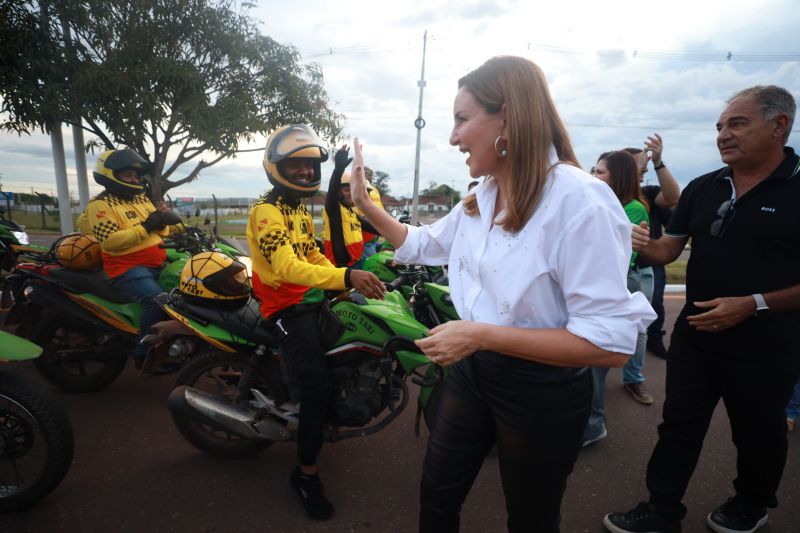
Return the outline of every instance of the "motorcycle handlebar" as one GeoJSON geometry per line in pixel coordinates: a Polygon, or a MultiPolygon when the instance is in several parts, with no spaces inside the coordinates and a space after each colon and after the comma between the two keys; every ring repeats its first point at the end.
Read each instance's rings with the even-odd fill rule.
{"type": "Polygon", "coordinates": [[[407,283],[407,278],[403,273],[393,280],[393,281],[385,283],[386,289],[391,292],[398,290],[403,285],[407,283]]]}
{"type": "MultiPolygon", "coordinates": [[[[383,346],[383,351],[394,359],[397,359],[397,352],[402,350],[423,353],[413,340],[406,337],[398,336],[393,336],[386,341],[383,346]]],[[[441,383],[444,378],[444,372],[441,366],[432,363],[434,375],[431,377],[423,376],[415,372],[412,376],[412,382],[417,385],[425,387],[433,387],[441,383]]]]}

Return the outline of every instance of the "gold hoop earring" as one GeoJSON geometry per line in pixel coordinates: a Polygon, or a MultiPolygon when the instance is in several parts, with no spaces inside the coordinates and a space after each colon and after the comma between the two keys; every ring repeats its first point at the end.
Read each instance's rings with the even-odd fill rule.
{"type": "Polygon", "coordinates": [[[507,144],[507,141],[502,136],[498,136],[494,143],[495,152],[498,157],[504,158],[508,155],[508,151],[506,147],[500,148],[498,145],[501,140],[507,144]]]}

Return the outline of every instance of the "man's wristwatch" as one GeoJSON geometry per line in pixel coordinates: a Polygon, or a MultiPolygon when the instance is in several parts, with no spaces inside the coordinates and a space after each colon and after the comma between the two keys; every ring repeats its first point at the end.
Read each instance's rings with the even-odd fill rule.
{"type": "Polygon", "coordinates": [[[752,296],[756,303],[756,307],[755,316],[762,316],[768,313],[769,308],[762,294],[753,294],[752,296]]]}
{"type": "Polygon", "coordinates": [[[665,167],[666,166],[664,162],[662,161],[655,165],[654,166],[654,170],[657,171],[665,167]]]}

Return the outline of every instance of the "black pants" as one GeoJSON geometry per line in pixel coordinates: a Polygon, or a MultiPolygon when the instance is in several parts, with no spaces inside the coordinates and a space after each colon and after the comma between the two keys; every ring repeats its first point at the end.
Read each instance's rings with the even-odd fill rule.
{"type": "Polygon", "coordinates": [[[664,265],[653,265],[654,283],[653,293],[651,301],[651,305],[658,316],[655,321],[651,323],[647,330],[648,337],[659,338],[660,340],[663,336],[663,328],[665,319],[664,296],[666,280],[666,274],[664,265]]]}
{"type": "Polygon", "coordinates": [[[582,434],[589,415],[592,391],[591,375],[586,369],[558,368],[492,352],[478,352],[454,365],[445,383],[438,411],[434,421],[425,459],[421,487],[420,532],[443,533],[458,531],[460,509],[479,471],[486,453],[496,441],[502,483],[506,501],[508,531],[546,533],[559,532],[561,500],[580,447],[582,434]]]}
{"type": "Polygon", "coordinates": [[[330,403],[331,386],[329,381],[327,365],[320,339],[318,324],[318,308],[305,309],[299,305],[280,312],[271,318],[272,332],[278,339],[290,373],[291,378],[301,404],[298,433],[298,455],[301,466],[314,466],[322,446],[324,426],[330,403]]]}
{"type": "Polygon", "coordinates": [[[650,459],[647,471],[647,485],[652,503],[668,518],[683,519],[687,509],[681,502],[698,461],[711,418],[720,398],[724,401],[729,417],[733,441],[737,450],[737,478],[733,481],[737,499],[756,507],[773,507],[777,505],[776,494],[787,457],[787,444],[785,410],[800,370],[796,349],[770,345],[769,338],[761,336],[761,343],[751,342],[743,335],[740,341],[751,345],[738,350],[726,350],[721,347],[730,343],[714,344],[711,334],[699,333],[679,318],[672,336],[667,364],[666,395],[663,411],[663,420],[658,429],[659,439],[650,459]]]}

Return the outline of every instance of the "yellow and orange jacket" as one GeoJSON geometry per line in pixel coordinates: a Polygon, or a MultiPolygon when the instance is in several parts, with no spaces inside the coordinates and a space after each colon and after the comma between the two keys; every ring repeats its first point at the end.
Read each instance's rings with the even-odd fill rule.
{"type": "MultiPolygon", "coordinates": [[[[354,208],[351,208],[339,203],[341,215],[342,230],[344,243],[351,259],[347,266],[351,266],[358,261],[363,253],[364,243],[362,227],[354,208]]],[[[329,217],[328,218],[327,210],[323,209],[323,235],[325,255],[331,263],[336,264],[336,259],[334,254],[329,217]]]]}
{"type": "MultiPolygon", "coordinates": [[[[368,190],[372,203],[385,210],[381,197],[379,190],[373,184],[368,190]]],[[[366,243],[377,237],[377,234],[366,231],[362,231],[362,238],[364,243],[366,243]]],[[[364,218],[363,214],[358,208],[354,208],[357,215],[364,218]]]]}
{"type": "Polygon", "coordinates": [[[336,268],[318,248],[314,236],[313,220],[305,205],[299,199],[296,204],[290,202],[273,188],[262,196],[251,208],[246,231],[253,267],[253,290],[260,302],[260,313],[266,318],[281,310],[302,302],[319,301],[322,297],[321,292],[310,289],[342,290],[346,288],[346,268],[336,268]]]}
{"type": "Polygon", "coordinates": [[[149,233],[141,224],[156,208],[145,194],[139,194],[130,199],[121,198],[108,192],[103,192],[90,200],[85,212],[78,220],[78,225],[82,232],[94,235],[101,245],[103,260],[103,268],[110,278],[118,277],[135,266],[159,267],[166,258],[166,251],[158,246],[169,233],[169,227],[149,233]]]}

